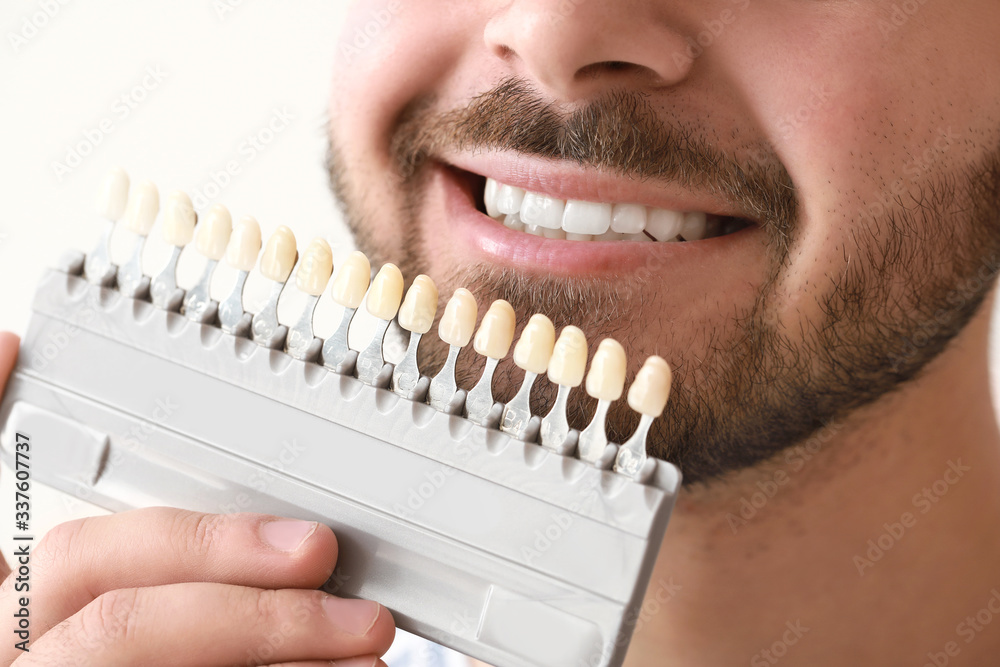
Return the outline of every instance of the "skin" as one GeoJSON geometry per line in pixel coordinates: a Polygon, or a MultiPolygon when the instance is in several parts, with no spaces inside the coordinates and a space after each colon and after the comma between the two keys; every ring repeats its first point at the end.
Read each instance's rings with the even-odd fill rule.
{"type": "MultiPolygon", "coordinates": [[[[592,342],[611,335],[626,345],[632,374],[647,354],[661,354],[675,368],[674,397],[647,444],[650,452],[680,465],[689,483],[678,503],[628,658],[629,665],[758,665],[921,664],[948,650],[952,664],[983,664],[1000,649],[1000,625],[981,626],[970,639],[959,624],[983,608],[997,584],[1000,448],[986,368],[988,320],[997,266],[1000,90],[996,3],[915,4],[908,15],[891,2],[710,1],[454,2],[415,0],[394,8],[375,2],[356,2],[342,40],[330,111],[331,181],[361,247],[376,259],[433,277],[443,297],[466,285],[484,302],[500,295],[512,301],[522,323],[534,310],[582,328],[592,342]],[[558,256],[569,244],[530,247],[528,262],[488,254],[476,239],[488,221],[454,205],[456,189],[477,187],[441,168],[446,163],[481,176],[532,175],[542,192],[565,198],[575,188],[598,194],[593,201],[626,202],[747,217],[756,223],[749,233],[636,256],[639,266],[606,267],[595,250],[589,263],[570,267],[558,256]],[[641,99],[656,121],[695,141],[690,170],[661,171],[618,155],[623,103],[641,99]],[[731,176],[693,159],[710,155],[763,174],[758,191],[736,197],[731,176]],[[530,133],[531,119],[505,91],[515,84],[554,131],[530,133]],[[866,565],[870,544],[905,518],[902,534],[866,565]],[[724,18],[723,28],[700,53],[687,50],[691,41],[724,18]],[[783,183],[794,188],[794,207],[775,214],[783,183]],[[570,129],[582,131],[584,151],[559,141],[570,129]]],[[[508,361],[498,371],[496,392],[510,398],[522,376],[508,361]]],[[[612,434],[629,434],[637,419],[623,408],[612,414],[612,434]]],[[[466,354],[459,383],[470,388],[481,365],[466,354]]],[[[424,363],[431,373],[443,353],[427,340],[424,363]]],[[[573,413],[578,427],[593,405],[581,399],[573,413]]],[[[539,388],[534,407],[544,412],[552,388],[539,388]]]]}

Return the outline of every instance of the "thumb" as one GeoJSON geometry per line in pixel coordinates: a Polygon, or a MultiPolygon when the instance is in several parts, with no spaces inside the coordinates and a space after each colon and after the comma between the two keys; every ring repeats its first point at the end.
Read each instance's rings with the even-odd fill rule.
{"type": "MultiPolygon", "coordinates": [[[[0,397],[2,397],[7,381],[14,367],[17,358],[19,346],[19,339],[16,335],[5,332],[0,332],[0,397]]],[[[6,579],[11,570],[4,559],[0,554],[0,580],[6,579]]]]}
{"type": "Polygon", "coordinates": [[[19,346],[19,338],[14,334],[7,332],[0,332],[0,397],[2,395],[8,379],[14,367],[17,358],[19,346]]]}

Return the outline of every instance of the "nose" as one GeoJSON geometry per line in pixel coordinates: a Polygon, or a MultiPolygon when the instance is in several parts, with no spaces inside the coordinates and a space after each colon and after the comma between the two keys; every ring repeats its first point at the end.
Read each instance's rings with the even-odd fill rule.
{"type": "Polygon", "coordinates": [[[569,102],[592,96],[611,85],[652,88],[675,85],[686,77],[693,62],[686,55],[684,38],[661,17],[656,17],[646,1],[600,0],[513,0],[488,22],[484,35],[487,46],[496,56],[531,79],[559,100],[569,102]]]}

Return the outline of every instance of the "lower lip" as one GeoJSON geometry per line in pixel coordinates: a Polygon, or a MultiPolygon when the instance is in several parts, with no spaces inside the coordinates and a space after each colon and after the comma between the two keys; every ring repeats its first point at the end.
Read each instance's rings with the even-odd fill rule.
{"type": "Polygon", "coordinates": [[[453,171],[439,164],[434,170],[430,188],[443,190],[446,218],[437,222],[449,229],[443,230],[453,241],[457,240],[470,254],[471,259],[516,269],[529,274],[606,277],[641,272],[659,273],[662,268],[696,270],[701,266],[706,270],[716,271],[727,258],[759,250],[760,227],[752,226],[725,236],[694,242],[631,242],[625,241],[591,242],[550,239],[512,230],[478,210],[472,193],[453,171]]]}

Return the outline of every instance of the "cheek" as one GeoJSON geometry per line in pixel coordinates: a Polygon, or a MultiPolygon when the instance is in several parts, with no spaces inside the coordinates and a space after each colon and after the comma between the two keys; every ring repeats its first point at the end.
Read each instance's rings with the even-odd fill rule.
{"type": "Polygon", "coordinates": [[[872,245],[873,220],[945,173],[954,172],[976,159],[984,147],[965,145],[963,133],[972,131],[996,133],[984,119],[998,118],[997,93],[987,90],[997,79],[996,71],[972,77],[968,63],[990,52],[993,60],[982,67],[997,69],[996,47],[986,34],[970,40],[968,30],[947,15],[947,9],[924,4],[921,12],[895,31],[886,29],[887,3],[871,3],[862,14],[808,21],[793,14],[766,16],[763,8],[735,32],[728,65],[745,74],[735,82],[754,118],[792,176],[800,195],[802,217],[796,232],[790,266],[782,281],[782,297],[789,312],[818,316],[817,298],[833,289],[831,278],[843,274],[847,257],[859,261],[858,245],[872,245]],[[964,43],[962,50],[947,51],[935,45],[964,43]],[[733,59],[743,57],[741,69],[733,59]]]}
{"type": "MultiPolygon", "coordinates": [[[[344,137],[370,144],[380,143],[384,146],[397,119],[408,104],[426,97],[430,92],[439,93],[441,84],[467,51],[466,43],[472,33],[470,26],[475,17],[469,9],[443,0],[391,0],[374,2],[358,2],[353,8],[339,40],[330,101],[331,117],[341,128],[344,137]]],[[[385,151],[381,149],[379,157],[385,159],[385,151]]]]}

